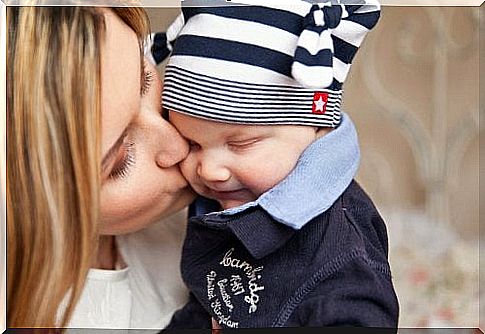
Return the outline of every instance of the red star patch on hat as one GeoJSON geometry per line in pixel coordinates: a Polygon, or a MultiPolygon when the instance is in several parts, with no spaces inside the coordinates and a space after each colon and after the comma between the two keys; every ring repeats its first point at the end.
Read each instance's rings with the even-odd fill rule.
{"type": "Polygon", "coordinates": [[[328,98],[328,93],[322,92],[315,92],[314,94],[312,108],[312,113],[317,114],[325,114],[327,106],[328,98]]]}

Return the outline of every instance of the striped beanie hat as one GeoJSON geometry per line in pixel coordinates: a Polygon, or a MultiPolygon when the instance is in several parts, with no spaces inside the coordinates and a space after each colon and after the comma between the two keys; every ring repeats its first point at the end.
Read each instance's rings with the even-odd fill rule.
{"type": "Polygon", "coordinates": [[[342,87],[354,57],[367,32],[374,27],[380,17],[380,6],[377,0],[330,0],[313,4],[307,0],[239,0],[230,2],[214,0],[183,0],[182,12],[165,33],[158,33],[151,36],[151,52],[154,62],[159,63],[170,55],[166,68],[162,101],[164,108],[196,117],[228,123],[253,124],[285,124],[336,127],[340,122],[340,109],[342,97],[342,87]]]}

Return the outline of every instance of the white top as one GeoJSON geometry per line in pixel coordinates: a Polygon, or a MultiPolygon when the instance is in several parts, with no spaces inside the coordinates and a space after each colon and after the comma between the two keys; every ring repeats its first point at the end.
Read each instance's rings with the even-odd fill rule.
{"type": "Polygon", "coordinates": [[[72,316],[69,327],[74,328],[147,328],[160,329],[165,327],[170,320],[175,310],[180,308],[186,303],[188,296],[187,290],[181,279],[179,266],[182,246],[188,213],[184,210],[172,216],[141,231],[116,237],[120,252],[128,267],[121,270],[112,270],[90,269],[83,292],[72,316]]]}

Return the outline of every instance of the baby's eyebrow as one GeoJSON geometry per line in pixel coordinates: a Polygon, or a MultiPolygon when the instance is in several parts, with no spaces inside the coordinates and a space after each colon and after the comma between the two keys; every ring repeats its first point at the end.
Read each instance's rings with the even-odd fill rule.
{"type": "Polygon", "coordinates": [[[177,128],[176,128],[180,136],[186,141],[190,142],[194,142],[195,141],[183,133],[177,128]]]}

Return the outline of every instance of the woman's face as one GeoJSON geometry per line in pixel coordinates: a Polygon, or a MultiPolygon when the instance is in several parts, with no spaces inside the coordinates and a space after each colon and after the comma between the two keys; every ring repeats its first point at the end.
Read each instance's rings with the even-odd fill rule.
{"type": "Polygon", "coordinates": [[[178,164],[189,153],[187,144],[178,133],[161,115],[161,83],[155,68],[146,62],[141,61],[136,34],[113,13],[106,10],[106,37],[102,52],[101,62],[102,138],[102,156],[101,221],[100,228],[102,234],[121,234],[136,231],[161,218],[169,215],[185,207],[193,199],[193,194],[179,169],[178,164]]]}

